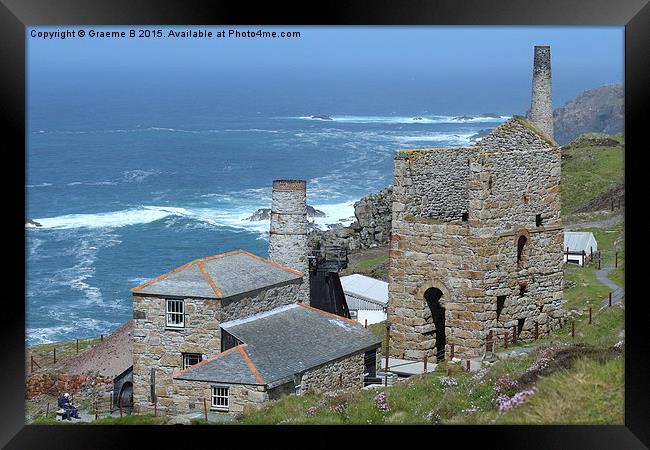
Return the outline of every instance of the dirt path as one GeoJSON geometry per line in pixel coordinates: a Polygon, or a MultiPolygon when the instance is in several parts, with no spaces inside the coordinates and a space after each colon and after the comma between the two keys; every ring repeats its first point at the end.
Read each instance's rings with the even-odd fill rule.
{"type": "Polygon", "coordinates": [[[623,215],[617,215],[607,219],[599,220],[598,221],[584,222],[572,224],[568,224],[564,227],[566,231],[589,228],[605,228],[609,227],[623,223],[623,215]]]}

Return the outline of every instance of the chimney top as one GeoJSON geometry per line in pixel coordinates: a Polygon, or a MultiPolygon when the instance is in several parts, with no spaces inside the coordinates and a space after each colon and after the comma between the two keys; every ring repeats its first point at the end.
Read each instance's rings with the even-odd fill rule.
{"type": "Polygon", "coordinates": [[[273,190],[278,191],[306,191],[306,180],[274,180],[272,184],[273,190]]]}

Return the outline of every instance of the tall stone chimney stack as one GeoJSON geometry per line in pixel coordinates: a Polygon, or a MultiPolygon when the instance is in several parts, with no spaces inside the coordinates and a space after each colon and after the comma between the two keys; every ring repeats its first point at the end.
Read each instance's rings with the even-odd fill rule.
{"type": "Polygon", "coordinates": [[[300,299],[302,303],[309,304],[309,274],[307,225],[306,190],[306,180],[273,180],[272,191],[272,200],[269,243],[269,260],[299,271],[304,273],[300,299]]]}
{"type": "Polygon", "coordinates": [[[553,122],[552,87],[551,76],[551,69],[550,46],[534,46],[534,62],[532,86],[532,93],[531,106],[528,117],[541,131],[554,141],[553,122]]]}

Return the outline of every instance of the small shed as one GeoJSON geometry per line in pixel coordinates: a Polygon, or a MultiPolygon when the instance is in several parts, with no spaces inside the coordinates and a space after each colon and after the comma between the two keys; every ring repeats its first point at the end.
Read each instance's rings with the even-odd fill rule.
{"type": "Polygon", "coordinates": [[[346,299],[351,318],[363,324],[367,321],[368,325],[386,320],[387,315],[386,311],[388,300],[388,283],[374,278],[358,274],[341,277],[340,279],[346,299]]]}
{"type": "Polygon", "coordinates": [[[583,267],[585,262],[585,257],[590,257],[591,253],[598,251],[597,242],[592,232],[564,232],[564,261],[578,264],[583,267]]]}

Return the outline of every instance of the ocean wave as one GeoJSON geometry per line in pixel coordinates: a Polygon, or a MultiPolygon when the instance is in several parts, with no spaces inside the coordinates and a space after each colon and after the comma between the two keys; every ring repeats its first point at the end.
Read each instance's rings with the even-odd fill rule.
{"type": "Polygon", "coordinates": [[[343,115],[339,116],[331,116],[330,120],[308,116],[288,117],[291,119],[295,119],[326,122],[352,123],[361,124],[433,124],[456,123],[497,123],[502,122],[510,118],[510,116],[488,117],[462,116],[418,116],[414,117],[402,116],[362,116],[343,115]]]}
{"type": "Polygon", "coordinates": [[[32,185],[26,185],[27,188],[36,188],[52,186],[52,184],[50,183],[45,182],[43,183],[32,185]]]}
{"type": "Polygon", "coordinates": [[[33,219],[34,221],[39,223],[42,227],[37,227],[30,224],[25,226],[41,230],[52,229],[98,228],[112,228],[149,223],[162,219],[170,215],[190,215],[189,211],[183,208],[166,207],[158,206],[142,206],[144,207],[134,208],[112,212],[89,214],[73,214],[54,217],[33,219]]]}

